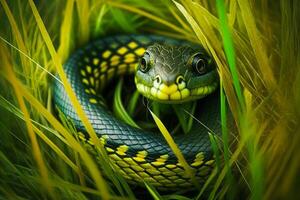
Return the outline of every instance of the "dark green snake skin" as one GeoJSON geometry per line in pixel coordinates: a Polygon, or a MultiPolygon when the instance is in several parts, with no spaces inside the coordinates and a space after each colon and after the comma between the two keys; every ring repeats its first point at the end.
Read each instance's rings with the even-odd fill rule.
{"type": "MultiPolygon", "coordinates": [[[[138,62],[140,56],[135,53],[140,48],[145,48],[154,42],[164,44],[175,45],[190,44],[183,41],[154,35],[121,35],[108,37],[93,42],[75,52],[64,65],[64,69],[68,79],[82,107],[99,137],[106,138],[105,147],[110,150],[108,154],[116,164],[121,173],[127,179],[131,182],[135,182],[139,183],[144,179],[150,183],[160,188],[167,188],[186,187],[192,184],[190,178],[186,176],[183,168],[163,137],[160,133],[153,133],[132,127],[117,119],[103,103],[101,94],[99,90],[107,81],[107,75],[99,84],[97,94],[87,94],[86,89],[88,84],[82,83],[82,77],[80,70],[86,66],[90,66],[91,70],[86,71],[93,73],[95,69],[100,68],[101,63],[110,59],[114,53],[118,55],[120,63],[126,62],[124,56],[130,53],[134,54],[133,63],[138,62]],[[130,159],[136,157],[139,152],[146,152],[145,159],[130,159]],[[125,47],[128,51],[122,54],[117,54],[119,47],[125,47]],[[103,58],[103,53],[107,50],[113,53],[107,58],[103,58]],[[116,149],[121,146],[126,147],[124,152],[119,154],[116,149]],[[100,60],[97,64],[93,62],[93,58],[97,58],[100,60]],[[90,103],[90,99],[97,99],[96,103],[90,103]],[[167,158],[161,161],[162,155],[166,155],[167,158]],[[153,167],[158,170],[155,175],[153,167]],[[133,160],[136,164],[131,164],[133,160]],[[177,179],[182,181],[176,182],[177,179]]],[[[214,166],[212,153],[207,128],[198,123],[194,123],[192,130],[189,134],[174,136],[174,140],[182,152],[185,158],[195,172],[196,178],[200,183],[204,183],[211,170],[214,166]],[[192,164],[198,161],[198,164],[192,164]]],[[[212,131],[217,134],[221,133],[219,98],[217,92],[199,100],[196,112],[196,117],[212,131]]],[[[75,125],[76,129],[80,132],[86,132],[68,97],[62,84],[58,82],[54,82],[54,103],[75,125]]],[[[119,64],[115,69],[112,78],[119,76],[117,73],[119,64]]],[[[125,73],[130,71],[131,66],[127,62],[125,73]]],[[[99,77],[108,72],[104,70],[100,73],[99,77]]]]}

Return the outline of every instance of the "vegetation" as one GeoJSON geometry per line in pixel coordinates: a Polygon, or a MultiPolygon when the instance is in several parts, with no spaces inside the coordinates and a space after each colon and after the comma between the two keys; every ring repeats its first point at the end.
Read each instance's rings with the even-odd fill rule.
{"type": "MultiPolygon", "coordinates": [[[[92,40],[109,34],[132,33],[154,33],[183,39],[200,43],[210,52],[217,64],[221,82],[221,99],[222,136],[219,143],[211,134],[212,146],[216,154],[217,168],[204,186],[191,194],[176,192],[168,193],[157,191],[153,186],[145,184],[144,192],[156,199],[199,199],[203,198],[216,199],[236,199],[242,195],[246,198],[257,199],[289,199],[298,194],[300,169],[300,111],[299,107],[300,95],[300,2],[296,0],[283,0],[279,1],[263,0],[259,1],[247,0],[187,0],[177,1],[161,0],[157,1],[145,0],[88,0],[44,1],[0,0],[0,112],[1,116],[0,123],[1,136],[0,145],[0,199],[99,199],[128,199],[142,198],[126,183],[123,178],[112,172],[112,168],[99,144],[97,150],[101,156],[101,171],[95,160],[79,142],[72,124],[64,120],[57,120],[52,103],[51,83],[59,80],[54,75],[58,73],[68,92],[74,105],[78,103],[63,72],[62,64],[74,50],[92,40]],[[233,114],[237,128],[236,133],[231,135],[231,130],[226,128],[227,121],[226,114],[229,110],[233,114]],[[220,164],[220,160],[224,160],[224,165],[220,164]]],[[[96,135],[82,110],[78,108],[78,113],[91,137],[96,141],[96,135]]],[[[118,115],[122,115],[123,110],[121,98],[114,98],[118,115]]],[[[127,112],[131,114],[137,98],[135,93],[129,103],[127,112]]],[[[160,129],[168,135],[161,121],[154,113],[151,113],[160,129]]]]}

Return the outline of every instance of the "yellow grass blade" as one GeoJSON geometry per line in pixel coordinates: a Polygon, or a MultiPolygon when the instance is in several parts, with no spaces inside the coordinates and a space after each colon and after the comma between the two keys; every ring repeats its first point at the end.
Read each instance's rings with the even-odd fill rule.
{"type": "Polygon", "coordinates": [[[39,129],[36,126],[32,125],[35,132],[46,144],[50,146],[53,151],[67,164],[78,174],[79,174],[79,170],[77,166],[73,163],[61,149],[54,143],[39,129]]]}
{"type": "Polygon", "coordinates": [[[261,34],[256,27],[255,18],[250,8],[251,8],[250,4],[248,0],[237,0],[240,7],[240,11],[244,22],[246,25],[246,30],[248,34],[252,48],[258,62],[263,79],[266,83],[268,89],[274,89],[275,85],[275,82],[273,72],[270,63],[268,59],[267,50],[264,42],[261,38],[261,34]]]}
{"type": "Polygon", "coordinates": [[[80,191],[85,192],[91,194],[98,195],[96,196],[101,196],[101,193],[99,191],[85,186],[73,184],[69,182],[60,180],[55,180],[51,181],[53,182],[53,187],[61,187],[76,191],[76,192],[80,191]]]}
{"type": "MultiPolygon", "coordinates": [[[[24,120],[24,117],[22,112],[16,107],[6,99],[2,96],[0,96],[0,105],[7,109],[10,112],[15,115],[19,118],[23,120],[24,120]]],[[[36,127],[37,129],[37,126],[43,129],[49,132],[54,135],[61,141],[66,145],[69,147],[70,147],[69,143],[58,133],[54,130],[49,127],[31,119],[31,121],[33,125],[33,127],[36,127]],[[34,125],[35,124],[37,125],[34,125]]]]}
{"type": "Polygon", "coordinates": [[[78,115],[87,131],[90,136],[93,143],[97,149],[98,150],[99,150],[101,154],[105,155],[106,152],[104,151],[103,146],[98,139],[98,138],[92,126],[84,112],[79,102],[68,81],[63,69],[60,58],[56,52],[50,37],[43,22],[33,1],[29,0],[29,3],[35,18],[40,31],[49,51],[50,54],[56,67],[58,73],[62,81],[68,95],[78,115]]]}
{"type": "Polygon", "coordinates": [[[176,13],[177,11],[178,10],[174,10],[173,7],[170,7],[168,8],[170,12],[180,24],[183,28],[183,29],[188,31],[191,32],[192,32],[191,28],[187,25],[185,21],[176,13]]]}
{"type": "Polygon", "coordinates": [[[50,37],[43,22],[33,1],[29,0],[30,5],[33,13],[35,17],[39,28],[47,46],[55,65],[59,75],[63,83],[67,93],[70,99],[73,104],[75,109],[78,114],[84,125],[91,137],[94,143],[94,144],[99,145],[96,134],[93,129],[93,128],[85,114],[79,102],[76,97],[76,96],[71,87],[64,72],[63,67],[61,63],[61,61],[57,53],[56,52],[50,37]]]}
{"type": "Polygon", "coordinates": [[[0,35],[0,39],[8,45],[17,51],[24,56],[30,61],[40,68],[41,69],[47,73],[53,78],[57,81],[61,83],[62,85],[62,83],[57,77],[44,67],[43,67],[36,61],[24,52],[23,51],[19,49],[8,41],[2,37],[0,35]]]}
{"type": "Polygon", "coordinates": [[[228,18],[228,23],[230,27],[233,27],[234,24],[236,19],[237,5],[237,1],[235,0],[231,0],[230,2],[230,6],[229,13],[230,11],[228,18]]]}
{"type": "Polygon", "coordinates": [[[82,44],[88,41],[89,37],[89,32],[90,34],[89,28],[90,30],[89,21],[89,1],[85,0],[78,0],[76,1],[78,16],[79,14],[79,27],[78,25],[79,31],[79,44],[82,44]]]}
{"type": "MultiPolygon", "coordinates": [[[[30,119],[33,129],[38,136],[48,145],[52,148],[54,152],[56,152],[58,156],[68,164],[74,171],[78,173],[79,171],[77,166],[65,155],[63,151],[61,151],[59,147],[54,143],[35,125],[33,124],[35,123],[44,128],[47,128],[40,125],[42,124],[40,124],[32,119],[30,119]]],[[[18,117],[23,120],[25,120],[24,118],[24,114],[16,107],[13,105],[8,101],[1,96],[0,97],[1,101],[3,101],[8,104],[9,108],[7,108],[10,112],[18,117]]],[[[59,139],[69,146],[70,146],[62,137],[58,137],[59,139]]],[[[51,131],[49,129],[49,127],[47,131],[51,131]]],[[[55,136],[59,136],[61,135],[57,135],[55,136]]]]}
{"type": "Polygon", "coordinates": [[[200,40],[200,42],[206,50],[207,48],[208,50],[208,43],[207,39],[203,33],[195,20],[187,11],[181,4],[176,2],[177,1],[173,1],[177,7],[182,13],[186,18],[188,22],[190,22],[191,25],[194,31],[194,32],[199,40],[200,40]]]}
{"type": "Polygon", "coordinates": [[[62,134],[64,138],[68,141],[69,145],[73,148],[73,150],[79,153],[87,168],[90,172],[95,182],[98,189],[101,193],[103,199],[109,199],[109,194],[106,187],[106,184],[100,172],[97,167],[97,166],[91,157],[85,149],[81,146],[79,142],[75,140],[75,139],[49,111],[34,97],[30,94],[25,87],[20,84],[22,83],[17,82],[22,92],[22,93],[27,100],[32,106],[34,108],[39,111],[40,114],[45,117],[48,121],[56,130],[62,134]]]}
{"type": "MultiPolygon", "coordinates": [[[[201,28],[196,21],[190,14],[183,6],[183,5],[175,1],[173,1],[177,7],[185,17],[186,19],[190,24],[194,32],[199,40],[201,45],[211,53],[217,65],[222,69],[223,64],[219,57],[216,53],[217,52],[221,50],[221,46],[218,44],[214,46],[212,46],[211,41],[209,41],[206,35],[201,28]],[[213,48],[214,47],[216,48],[213,48]]],[[[215,35],[213,32],[211,35],[215,35]]],[[[196,42],[198,41],[193,41],[196,42]]],[[[224,55],[223,56],[224,58],[224,55]]]]}
{"type": "Polygon", "coordinates": [[[158,117],[150,110],[149,110],[157,126],[167,142],[173,152],[176,156],[178,160],[182,165],[185,170],[186,174],[190,177],[194,184],[199,188],[199,184],[198,183],[195,179],[194,172],[185,159],[182,153],[178,147],[170,134],[164,125],[158,117]]]}
{"type": "Polygon", "coordinates": [[[60,31],[60,45],[58,49],[58,53],[63,61],[65,61],[70,52],[72,35],[72,31],[73,15],[74,0],[68,0],[66,5],[65,12],[63,20],[60,31]]]}
{"type": "MultiPolygon", "coordinates": [[[[14,37],[16,40],[19,50],[25,53],[27,52],[27,47],[26,49],[25,43],[23,39],[14,17],[9,8],[8,5],[5,0],[0,0],[0,4],[1,3],[3,7],[7,17],[8,17],[9,22],[11,26],[14,37]]],[[[27,62],[21,55],[21,61],[23,68],[23,70],[27,76],[28,72],[29,74],[29,69],[26,68],[27,64],[27,62]]]]}
{"type": "MultiPolygon", "coordinates": [[[[234,94],[234,89],[231,82],[231,76],[229,71],[225,64],[225,56],[220,44],[215,40],[218,40],[216,36],[212,37],[215,33],[208,24],[205,27],[200,27],[200,23],[197,23],[196,21],[185,8],[183,5],[175,1],[173,1],[177,7],[182,13],[190,24],[194,32],[202,45],[210,52],[218,67],[219,73],[224,85],[224,89],[228,97],[228,102],[230,106],[235,118],[238,116],[237,111],[238,110],[237,105],[238,105],[234,94]],[[210,30],[208,33],[204,32],[210,30]]],[[[211,17],[207,18],[203,17],[198,13],[198,18],[203,19],[202,21],[208,20],[212,21],[216,24],[218,24],[218,20],[212,16],[208,12],[200,11],[205,16],[211,16],[211,17]]],[[[195,9],[196,8],[198,12],[203,9],[205,9],[197,4],[192,3],[190,9],[195,9]]],[[[189,2],[185,2],[188,4],[189,2]]]]}
{"type": "Polygon", "coordinates": [[[137,8],[120,3],[116,2],[108,1],[107,4],[115,7],[130,11],[131,12],[136,13],[142,16],[146,17],[150,19],[166,26],[178,32],[183,34],[184,35],[188,36],[191,34],[183,29],[179,28],[173,24],[163,19],[149,13],[137,8]]]}
{"type": "MultiPolygon", "coordinates": [[[[20,105],[21,110],[24,114],[24,118],[28,129],[28,132],[32,142],[34,156],[37,161],[42,176],[46,187],[49,191],[49,194],[55,199],[51,189],[51,184],[49,181],[45,164],[43,162],[41,153],[34,132],[32,124],[31,125],[29,114],[26,108],[25,103],[22,96],[24,96],[32,106],[36,108],[57,130],[66,138],[70,145],[73,149],[79,152],[82,158],[85,162],[93,177],[98,188],[102,195],[103,199],[109,199],[109,194],[106,188],[106,185],[96,165],[92,159],[89,155],[81,146],[68,132],[52,115],[49,111],[40,104],[39,101],[34,98],[27,90],[17,79],[14,75],[13,71],[9,67],[9,62],[4,60],[4,66],[6,66],[5,74],[7,75],[7,79],[10,81],[13,86],[20,105]]],[[[2,57],[5,58],[5,53],[3,52],[4,48],[0,48],[2,57]]]]}
{"type": "Polygon", "coordinates": [[[2,60],[2,64],[4,68],[7,79],[11,84],[13,86],[16,97],[21,110],[24,114],[24,118],[28,133],[31,143],[33,156],[36,162],[39,169],[39,171],[42,177],[44,187],[48,190],[49,194],[53,199],[55,196],[52,189],[50,185],[50,182],[48,178],[48,171],[43,159],[43,158],[37,139],[33,129],[33,126],[30,120],[30,116],[24,101],[21,91],[21,89],[18,84],[18,81],[12,69],[12,66],[5,53],[6,48],[5,47],[1,45],[0,48],[0,53],[2,60]]]}

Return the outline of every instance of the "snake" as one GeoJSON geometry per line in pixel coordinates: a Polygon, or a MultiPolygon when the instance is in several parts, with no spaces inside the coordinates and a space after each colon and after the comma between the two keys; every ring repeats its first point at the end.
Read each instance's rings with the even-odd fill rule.
{"type": "MultiPolygon", "coordinates": [[[[71,86],[81,106],[93,127],[116,171],[130,183],[142,185],[145,181],[157,188],[172,189],[194,187],[194,179],[200,184],[204,184],[215,166],[215,160],[208,133],[220,134],[220,110],[217,90],[219,80],[216,66],[212,58],[201,45],[184,40],[158,35],[131,34],[123,35],[107,36],[89,43],[71,55],[64,64],[64,71],[71,86]],[[104,90],[112,80],[129,74],[133,74],[136,88],[142,95],[152,101],[179,106],[190,101],[197,101],[196,118],[202,123],[193,123],[190,133],[174,135],[173,138],[193,173],[193,178],[189,175],[168,144],[162,134],[132,126],[117,118],[105,103],[105,94],[104,90]]],[[[54,104],[74,125],[81,140],[86,144],[94,146],[87,133],[69,98],[63,85],[57,81],[53,87],[54,104]]]]}

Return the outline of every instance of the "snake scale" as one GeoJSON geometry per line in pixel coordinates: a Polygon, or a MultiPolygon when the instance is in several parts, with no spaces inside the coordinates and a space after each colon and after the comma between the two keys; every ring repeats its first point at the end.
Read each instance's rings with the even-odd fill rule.
{"type": "MultiPolygon", "coordinates": [[[[103,142],[105,150],[119,173],[130,182],[141,184],[145,181],[159,188],[167,188],[191,187],[193,183],[161,134],[157,134],[130,126],[115,117],[105,104],[101,93],[109,81],[114,78],[122,75],[135,73],[135,81],[138,91],[148,98],[166,103],[179,103],[198,98],[197,117],[205,126],[194,123],[190,133],[173,137],[176,143],[195,174],[195,178],[200,184],[204,183],[214,166],[214,159],[210,144],[207,127],[213,132],[217,134],[221,132],[220,128],[219,97],[214,91],[218,86],[218,76],[214,64],[209,56],[201,46],[192,43],[163,36],[153,35],[119,35],[110,36],[94,41],[73,53],[64,65],[64,69],[68,79],[80,103],[98,136],[103,142]]],[[[73,122],[81,139],[87,143],[92,145],[80,120],[62,84],[55,81],[54,86],[54,102],[57,108],[61,110],[64,115],[73,122]]]]}

